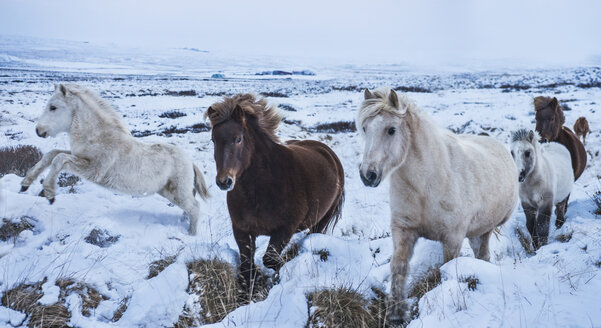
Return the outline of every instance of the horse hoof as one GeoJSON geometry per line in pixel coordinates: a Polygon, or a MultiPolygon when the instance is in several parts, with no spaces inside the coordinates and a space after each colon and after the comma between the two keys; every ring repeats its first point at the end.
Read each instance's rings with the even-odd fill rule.
{"type": "Polygon", "coordinates": [[[55,202],[55,198],[54,197],[50,199],[49,200],[50,205],[51,205],[55,202]]]}
{"type": "Polygon", "coordinates": [[[29,186],[26,186],[22,185],[20,191],[22,193],[28,190],[29,186]]]}
{"type": "Polygon", "coordinates": [[[37,195],[40,197],[45,197],[44,192],[44,190],[40,191],[41,192],[37,195]]]}

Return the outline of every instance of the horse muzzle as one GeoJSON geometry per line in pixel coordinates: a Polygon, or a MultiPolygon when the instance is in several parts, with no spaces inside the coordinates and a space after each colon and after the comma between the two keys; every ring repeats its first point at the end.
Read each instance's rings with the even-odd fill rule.
{"type": "Polygon", "coordinates": [[[235,180],[228,176],[224,179],[222,179],[216,178],[216,183],[218,187],[222,190],[226,191],[230,191],[233,189],[235,182],[235,180]]]}
{"type": "Polygon", "coordinates": [[[41,131],[39,127],[36,127],[36,133],[39,137],[44,138],[46,138],[48,135],[48,133],[44,131],[41,131]]]}
{"type": "Polygon", "coordinates": [[[360,171],[360,176],[362,181],[365,186],[372,187],[376,187],[380,184],[381,180],[381,176],[374,171],[372,170],[367,171],[364,175],[361,169],[360,171]]]}

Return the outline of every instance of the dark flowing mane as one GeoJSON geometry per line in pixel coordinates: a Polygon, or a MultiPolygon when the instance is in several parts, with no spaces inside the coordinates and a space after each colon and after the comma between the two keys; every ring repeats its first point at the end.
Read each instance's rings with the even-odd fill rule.
{"type": "Polygon", "coordinates": [[[265,99],[257,99],[253,94],[238,94],[232,97],[225,97],[222,102],[216,103],[209,107],[203,116],[209,119],[213,127],[232,118],[235,109],[238,107],[244,112],[245,116],[255,118],[258,126],[273,142],[280,143],[279,139],[275,134],[279,124],[282,119],[282,115],[278,111],[273,105],[269,105],[265,99]]]}

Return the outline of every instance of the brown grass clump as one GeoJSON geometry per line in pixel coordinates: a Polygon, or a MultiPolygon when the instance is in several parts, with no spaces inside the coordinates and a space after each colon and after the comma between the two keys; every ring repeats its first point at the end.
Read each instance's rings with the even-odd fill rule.
{"type": "Polygon", "coordinates": [[[330,133],[341,133],[356,132],[356,126],[354,122],[348,121],[341,121],[337,122],[327,123],[320,124],[315,127],[308,129],[313,132],[330,133]]]}
{"type": "Polygon", "coordinates": [[[370,311],[368,301],[358,292],[349,288],[342,287],[334,289],[326,289],[314,292],[307,295],[309,310],[309,320],[306,327],[317,327],[342,328],[353,327],[360,328],[377,327],[377,321],[370,311]]]}
{"type": "Polygon", "coordinates": [[[0,241],[6,241],[11,240],[15,243],[20,233],[26,230],[33,230],[34,226],[34,219],[27,216],[23,216],[15,222],[11,220],[4,218],[2,220],[2,225],[0,225],[0,241]]]}
{"type": "Polygon", "coordinates": [[[375,296],[371,299],[368,307],[371,315],[374,319],[375,327],[381,328],[385,326],[386,314],[387,309],[386,305],[386,301],[387,295],[384,291],[376,287],[372,287],[371,289],[375,296]]]}
{"type": "Polygon", "coordinates": [[[237,274],[237,270],[229,263],[217,259],[207,260],[203,259],[188,263],[189,281],[187,292],[198,296],[198,304],[200,307],[200,313],[195,313],[194,309],[184,307],[184,312],[180,317],[175,327],[179,328],[195,326],[201,324],[207,324],[219,322],[228,314],[240,305],[240,285],[237,274]]]}
{"type": "Polygon", "coordinates": [[[127,310],[130,298],[131,297],[125,297],[120,303],[120,305],[114,313],[112,319],[110,319],[114,322],[115,322],[119,321],[125,312],[127,310]]]}
{"type": "Polygon", "coordinates": [[[415,297],[419,299],[427,293],[442,283],[442,275],[440,269],[437,267],[431,267],[419,278],[415,282],[410,290],[408,295],[410,298],[415,297]]]}
{"type": "Polygon", "coordinates": [[[43,154],[37,147],[29,145],[20,145],[22,146],[0,148],[0,177],[9,174],[15,174],[19,176],[24,177],[28,169],[32,167],[42,158],[43,154]]]}
{"type": "Polygon", "coordinates": [[[149,269],[149,273],[147,279],[151,279],[151,278],[155,277],[165,269],[165,268],[174,263],[177,258],[177,254],[173,255],[165,258],[157,260],[151,263],[149,269]]]}
{"type": "Polygon", "coordinates": [[[78,282],[72,279],[67,278],[57,280],[56,284],[60,289],[59,299],[56,303],[48,305],[39,304],[38,302],[43,296],[42,286],[47,280],[45,279],[39,282],[28,284],[23,283],[5,292],[1,300],[1,304],[16,311],[25,313],[28,319],[28,327],[48,327],[55,328],[70,327],[68,324],[71,319],[71,314],[66,305],[66,298],[73,293],[78,294],[82,300],[82,308],[81,313],[85,316],[90,316],[93,310],[97,308],[100,302],[109,298],[99,293],[96,289],[84,283],[78,282]]]}

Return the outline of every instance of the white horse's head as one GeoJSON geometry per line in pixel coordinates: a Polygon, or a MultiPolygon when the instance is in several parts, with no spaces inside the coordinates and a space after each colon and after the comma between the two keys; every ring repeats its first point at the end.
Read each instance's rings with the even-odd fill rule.
{"type": "Polygon", "coordinates": [[[537,156],[537,149],[540,136],[532,130],[521,129],[512,133],[511,154],[516,164],[518,171],[518,180],[521,184],[531,174],[536,164],[537,156]]]}
{"type": "Polygon", "coordinates": [[[57,84],[55,87],[55,92],[48,102],[41,116],[38,120],[36,128],[36,132],[38,136],[45,138],[49,136],[53,137],[62,132],[69,132],[71,126],[73,114],[72,98],[73,96],[72,92],[64,84],[57,84]]]}
{"type": "Polygon", "coordinates": [[[410,134],[405,117],[411,104],[405,95],[398,96],[396,92],[389,88],[381,88],[372,92],[366,89],[364,95],[364,100],[358,114],[356,122],[357,128],[364,137],[365,145],[363,160],[359,168],[362,181],[366,186],[377,187],[384,178],[403,163],[407,156],[410,134]]]}

